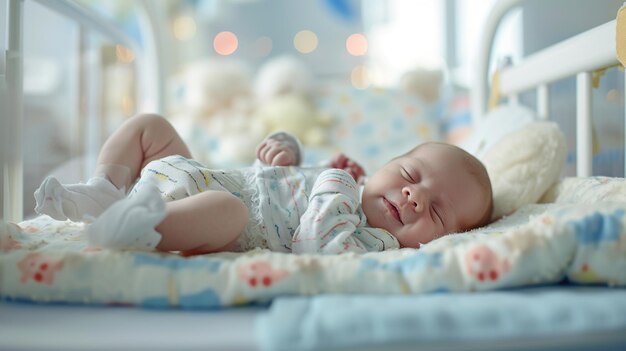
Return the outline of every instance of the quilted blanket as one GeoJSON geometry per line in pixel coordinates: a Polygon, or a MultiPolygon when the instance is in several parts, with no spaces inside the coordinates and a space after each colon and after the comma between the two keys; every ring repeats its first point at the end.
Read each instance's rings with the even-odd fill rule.
{"type": "Polygon", "coordinates": [[[221,253],[184,258],[174,253],[156,253],[111,251],[87,246],[82,224],[56,221],[45,216],[15,224],[0,221],[0,296],[5,299],[51,302],[136,305],[150,307],[209,308],[265,301],[284,295],[309,295],[325,293],[400,294],[463,291],[479,291],[551,283],[566,279],[574,283],[626,286],[626,184],[622,178],[597,178],[568,179],[552,189],[547,199],[551,203],[530,205],[489,226],[469,232],[449,235],[436,240],[418,249],[403,249],[369,254],[345,254],[332,256],[283,254],[258,249],[243,253],[221,253]]]}

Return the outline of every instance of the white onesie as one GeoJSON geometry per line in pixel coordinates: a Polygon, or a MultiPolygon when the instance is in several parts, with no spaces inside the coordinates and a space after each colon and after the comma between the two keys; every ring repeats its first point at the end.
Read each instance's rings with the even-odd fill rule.
{"type": "Polygon", "coordinates": [[[318,252],[327,253],[380,251],[399,247],[397,240],[386,230],[368,227],[360,206],[358,186],[352,177],[343,170],[318,168],[260,166],[251,168],[228,170],[210,170],[195,161],[179,156],[170,156],[150,163],[141,171],[141,177],[131,192],[130,196],[148,182],[156,185],[165,201],[177,200],[207,190],[227,191],[241,199],[247,206],[251,215],[244,233],[239,240],[239,249],[243,251],[259,247],[281,252],[310,253],[318,252]]]}

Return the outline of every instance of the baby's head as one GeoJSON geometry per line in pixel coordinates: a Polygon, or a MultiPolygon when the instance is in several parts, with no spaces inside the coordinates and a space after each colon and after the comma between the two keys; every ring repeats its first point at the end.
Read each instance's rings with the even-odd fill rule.
{"type": "Polygon", "coordinates": [[[488,224],[493,207],[491,184],[485,168],[480,161],[462,149],[449,144],[433,142],[422,144],[405,154],[392,160],[371,176],[365,185],[362,200],[362,208],[371,226],[385,229],[395,236],[403,247],[411,247],[415,248],[445,234],[473,229],[488,224]]]}

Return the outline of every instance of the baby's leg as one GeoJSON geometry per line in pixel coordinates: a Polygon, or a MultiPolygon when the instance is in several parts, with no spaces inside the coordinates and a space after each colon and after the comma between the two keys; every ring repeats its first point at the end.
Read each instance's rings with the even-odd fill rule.
{"type": "Polygon", "coordinates": [[[46,178],[40,187],[35,193],[37,204],[35,209],[37,213],[47,214],[56,219],[61,220],[70,219],[74,221],[84,221],[86,216],[97,217],[114,202],[123,198],[126,191],[138,176],[142,168],[150,161],[172,155],[180,155],[191,159],[189,150],[175,130],[167,120],[157,115],[143,114],[129,119],[108,138],[100,152],[94,177],[85,184],[78,184],[62,185],[52,177],[46,178]]]}
{"type": "Polygon", "coordinates": [[[247,208],[241,200],[228,192],[209,190],[183,199],[166,203],[167,217],[155,228],[163,236],[161,241],[156,248],[163,251],[181,251],[185,255],[225,251],[230,251],[241,234],[244,230],[249,218],[249,213],[247,208]]]}
{"type": "Polygon", "coordinates": [[[229,193],[218,191],[207,191],[183,199],[165,203],[161,198],[157,188],[150,184],[142,188],[132,197],[118,202],[105,211],[95,222],[87,227],[87,236],[91,244],[103,247],[119,249],[150,250],[156,248],[163,251],[181,251],[185,254],[197,254],[222,251],[227,251],[243,231],[248,220],[248,210],[242,201],[229,193]]]}
{"type": "Polygon", "coordinates": [[[130,189],[129,187],[139,175],[142,168],[148,163],[154,160],[173,155],[180,155],[187,158],[191,158],[190,151],[176,131],[166,119],[160,116],[152,114],[142,114],[129,119],[106,141],[101,150],[97,161],[96,174],[102,174],[118,188],[130,189]],[[115,169],[121,166],[128,170],[129,176],[122,174],[115,169]]]}

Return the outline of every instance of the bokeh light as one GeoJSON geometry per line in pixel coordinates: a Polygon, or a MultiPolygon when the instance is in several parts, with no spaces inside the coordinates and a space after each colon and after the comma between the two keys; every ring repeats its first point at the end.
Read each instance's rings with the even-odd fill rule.
{"type": "Polygon", "coordinates": [[[122,98],[121,105],[122,113],[126,116],[130,116],[133,114],[134,110],[134,106],[135,104],[133,98],[128,96],[123,96],[122,98]]]}
{"type": "Polygon", "coordinates": [[[192,17],[188,16],[181,15],[174,19],[172,26],[173,33],[175,38],[181,41],[186,41],[192,39],[196,32],[196,25],[195,21],[192,17]]]}
{"type": "Polygon", "coordinates": [[[361,56],[366,54],[368,49],[368,42],[365,36],[359,33],[356,33],[349,36],[346,41],[346,48],[349,53],[354,56],[361,56]]]}
{"type": "Polygon", "coordinates": [[[256,40],[255,45],[256,52],[259,57],[265,57],[269,55],[271,53],[273,45],[272,39],[266,36],[261,36],[263,37],[260,37],[256,40]]]}
{"type": "Polygon", "coordinates": [[[353,86],[358,89],[367,89],[370,85],[370,80],[368,71],[367,67],[361,65],[354,68],[351,73],[351,82],[353,86]]]}
{"type": "Polygon", "coordinates": [[[124,46],[120,45],[116,45],[116,49],[115,51],[117,60],[122,63],[130,63],[134,61],[135,57],[134,53],[129,49],[124,46]]]}
{"type": "Polygon", "coordinates": [[[216,52],[221,55],[226,56],[230,55],[236,51],[238,47],[238,40],[237,36],[233,33],[228,31],[224,31],[217,34],[214,39],[213,45],[216,52]]]}
{"type": "Polygon", "coordinates": [[[308,30],[304,30],[297,33],[294,37],[293,43],[297,51],[304,54],[311,53],[317,48],[318,44],[318,40],[317,35],[313,32],[308,30]]]}
{"type": "Polygon", "coordinates": [[[621,95],[619,91],[615,89],[612,89],[608,91],[606,95],[606,101],[611,102],[619,102],[620,99],[622,95],[621,95]]]}

